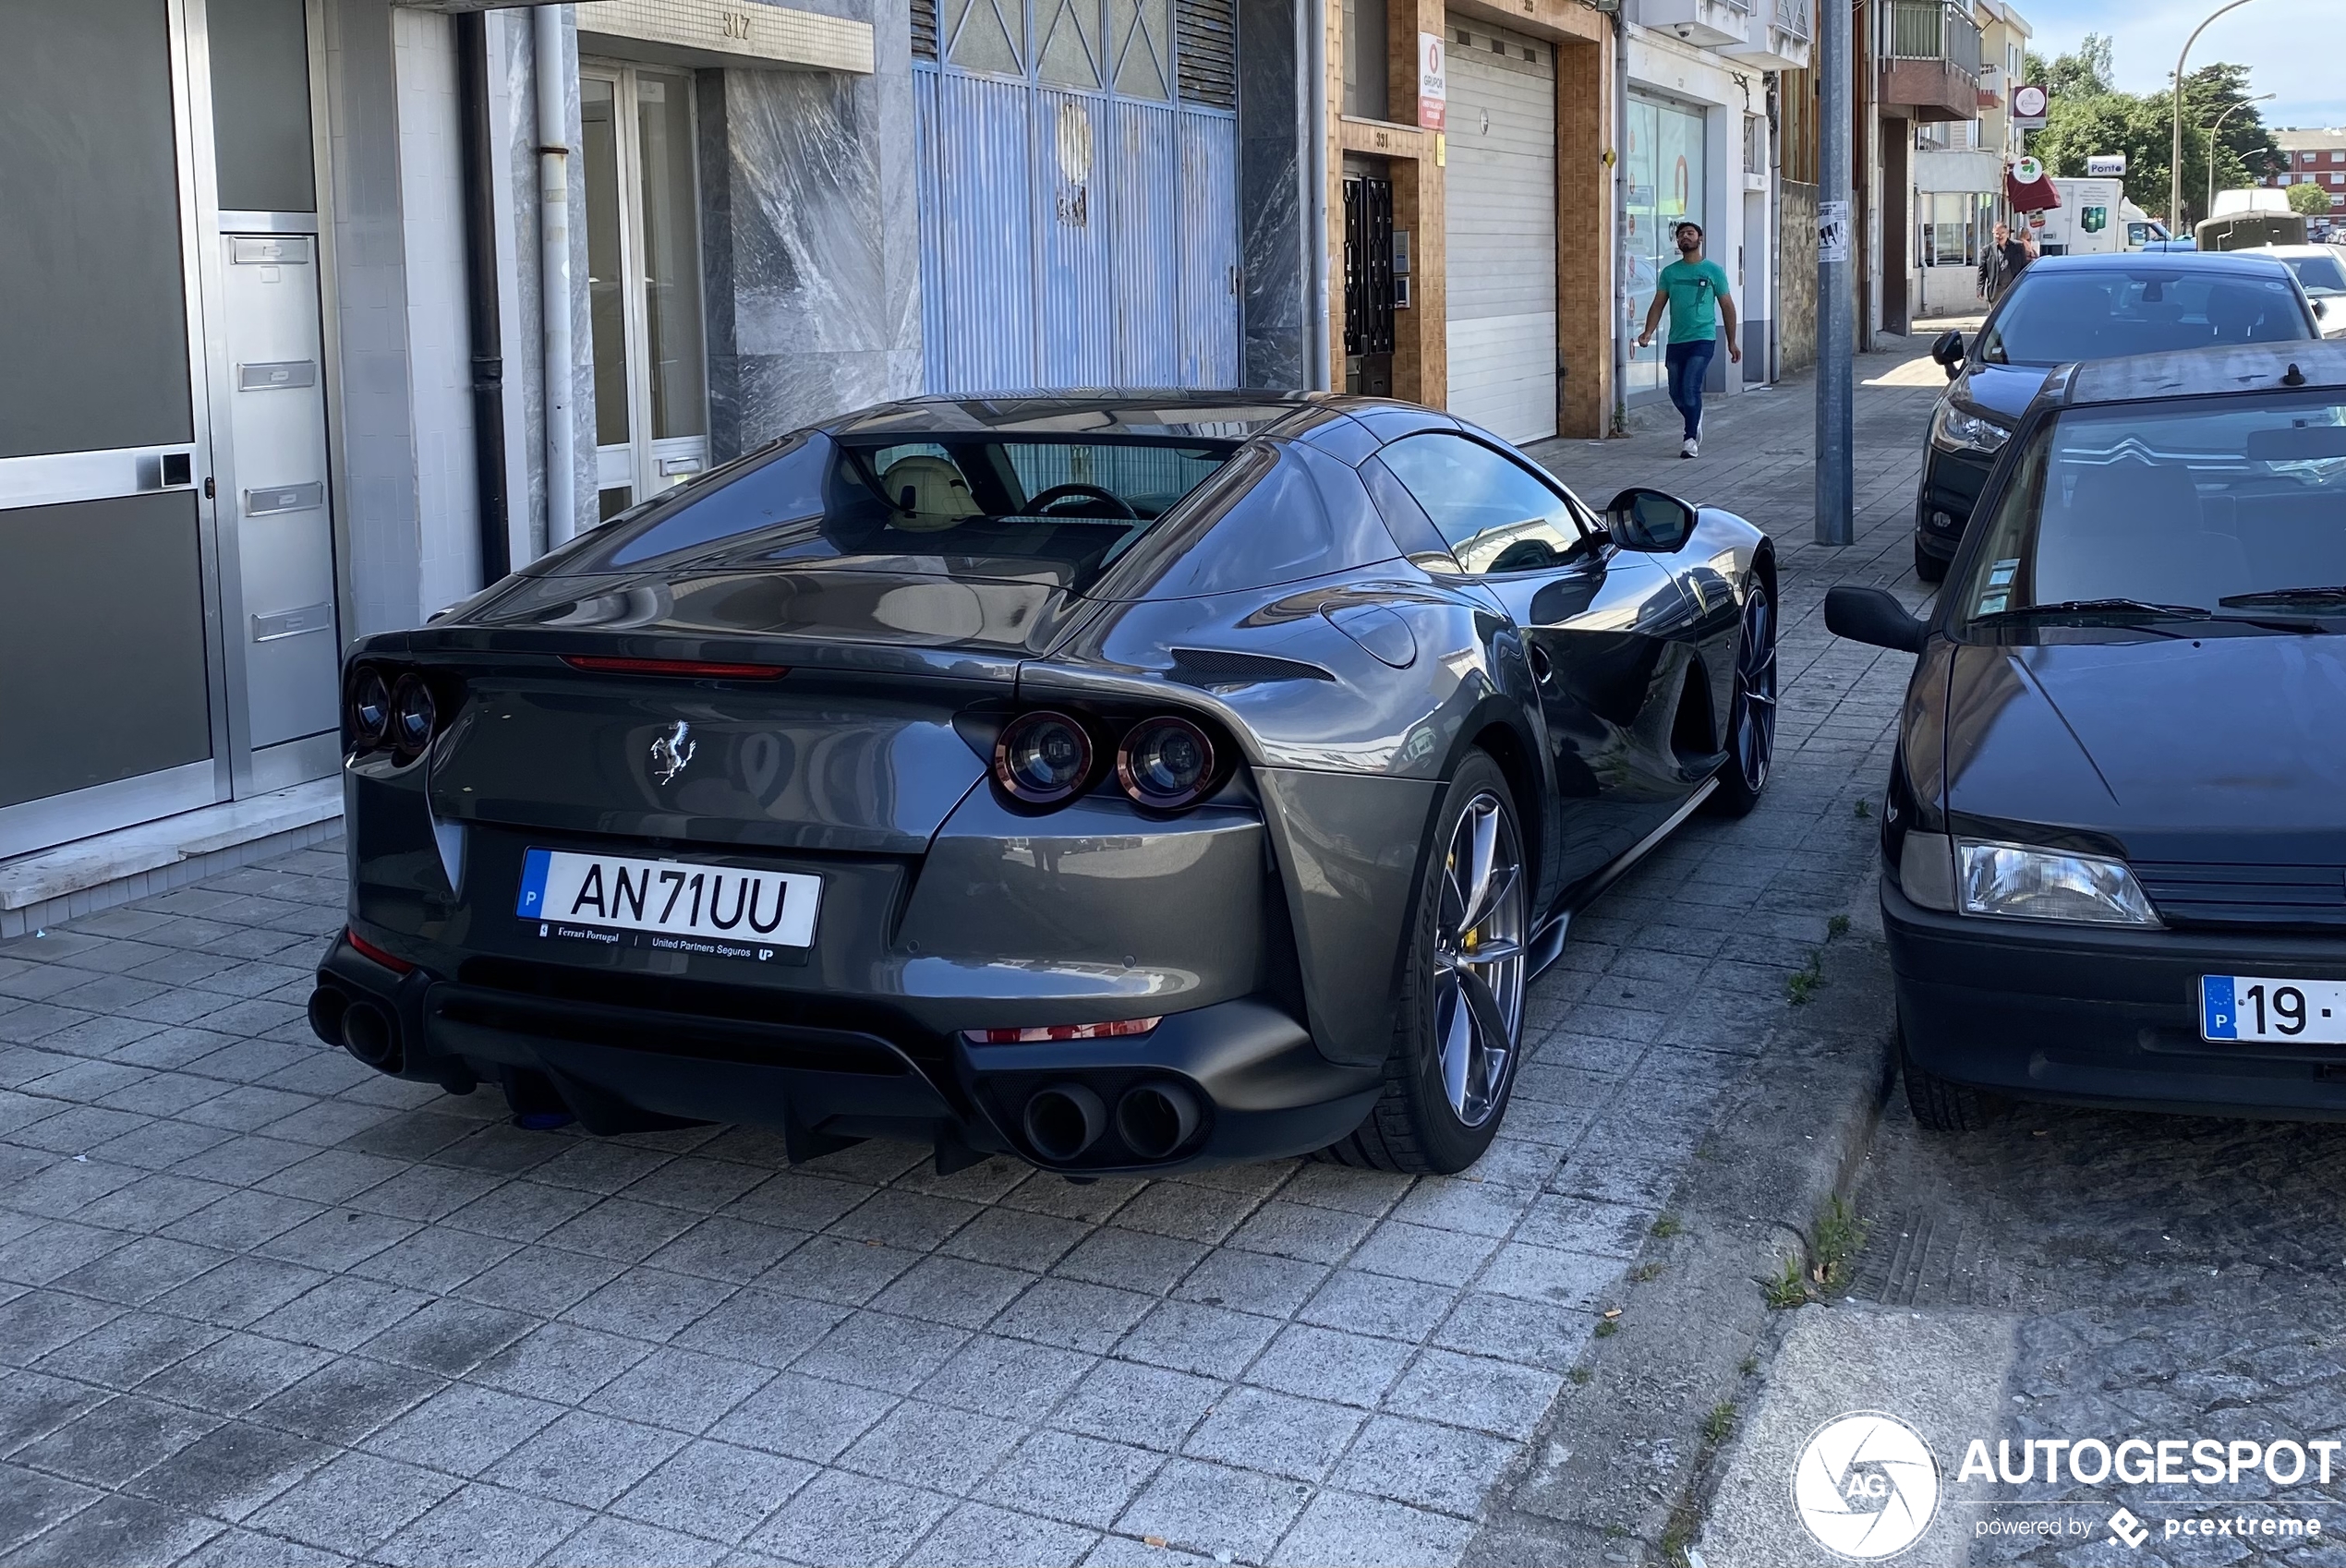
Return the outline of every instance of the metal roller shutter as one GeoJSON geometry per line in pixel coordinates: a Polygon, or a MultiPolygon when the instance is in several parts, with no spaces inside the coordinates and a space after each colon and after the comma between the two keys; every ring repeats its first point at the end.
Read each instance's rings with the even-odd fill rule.
{"type": "Polygon", "coordinates": [[[1510,440],[1526,440],[1554,435],[1556,428],[1556,264],[1555,75],[1552,46],[1454,12],[1449,21],[1446,220],[1448,406],[1453,413],[1510,440]]]}

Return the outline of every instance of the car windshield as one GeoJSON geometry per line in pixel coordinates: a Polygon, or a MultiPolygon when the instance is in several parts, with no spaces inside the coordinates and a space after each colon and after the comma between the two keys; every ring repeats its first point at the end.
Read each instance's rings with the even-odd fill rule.
{"type": "Polygon", "coordinates": [[[2336,255],[2325,252],[2282,257],[2284,263],[2291,268],[2308,295],[2316,297],[2346,296],[2346,268],[2336,255]]]}
{"type": "Polygon", "coordinates": [[[2328,392],[2226,396],[2160,404],[2126,404],[2068,410],[2038,432],[2021,457],[1954,602],[1963,625],[2134,624],[2156,630],[2176,621],[2227,631],[2346,629],[2346,398],[2328,392]]]}
{"type": "Polygon", "coordinates": [[[2263,275],[2228,270],[2146,266],[2082,270],[2030,269],[2023,274],[1979,341],[1978,355],[1985,362],[2047,367],[2071,362],[2234,344],[2300,340],[2314,336],[2296,292],[2278,271],[2263,275]]]}
{"type": "Polygon", "coordinates": [[[667,568],[779,564],[908,572],[964,577],[1046,577],[1064,583],[1090,578],[1231,458],[1236,441],[1091,438],[1031,440],[957,433],[851,444],[814,431],[618,515],[550,566],[562,575],[667,568]]]}

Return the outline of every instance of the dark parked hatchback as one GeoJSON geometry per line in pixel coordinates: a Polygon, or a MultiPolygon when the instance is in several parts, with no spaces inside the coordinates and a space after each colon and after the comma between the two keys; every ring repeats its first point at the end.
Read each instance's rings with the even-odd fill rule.
{"type": "Polygon", "coordinates": [[[2046,258],[2030,266],[1993,309],[1969,344],[1958,331],[1941,334],[1931,352],[1952,378],[1930,419],[1916,512],[1915,566],[1919,578],[1935,583],[1943,577],[1998,454],[2052,368],[2062,364],[2206,347],[2319,338],[2319,324],[2288,269],[2268,256],[2171,255],[2046,258]]]}
{"type": "Polygon", "coordinates": [[[1841,636],[1917,653],[1883,812],[1881,904],[1893,959],[1908,1096],[1919,1122],[1941,1129],[1972,1126],[2000,1095],[2193,1111],[2346,1119],[2346,345],[2312,343],[2105,361],[2057,370],[2016,428],[1935,606],[1917,621],[1882,589],[1832,589],[1826,621],[1841,636]]]}

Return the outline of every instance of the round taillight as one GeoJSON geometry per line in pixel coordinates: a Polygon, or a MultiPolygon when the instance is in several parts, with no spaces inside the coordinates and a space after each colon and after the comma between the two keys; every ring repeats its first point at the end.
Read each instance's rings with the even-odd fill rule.
{"type": "Polygon", "coordinates": [[[995,744],[993,768],[997,781],[1012,798],[1030,804],[1046,805],[1066,801],[1082,788],[1092,772],[1092,742],[1080,723],[1063,715],[1047,711],[1022,715],[1004,728],[995,744]]]}
{"type": "Polygon", "coordinates": [[[391,699],[391,741],[397,750],[410,755],[420,753],[429,742],[437,727],[436,706],[429,687],[418,676],[409,674],[402,676],[393,687],[391,699]]]}
{"type": "Polygon", "coordinates": [[[369,750],[384,743],[391,725],[392,693],[379,671],[369,666],[359,669],[350,686],[348,720],[357,750],[369,750]]]}
{"type": "Polygon", "coordinates": [[[1129,730],[1116,756],[1119,779],[1128,795],[1140,804],[1157,809],[1174,809],[1189,805],[1203,796],[1212,781],[1215,762],[1213,745],[1205,731],[1188,720],[1168,716],[1144,719],[1129,730]]]}

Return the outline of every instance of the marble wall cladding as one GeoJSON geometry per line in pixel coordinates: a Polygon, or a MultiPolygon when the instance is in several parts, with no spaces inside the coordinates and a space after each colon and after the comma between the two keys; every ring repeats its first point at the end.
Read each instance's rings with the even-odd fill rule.
{"type": "Polygon", "coordinates": [[[1239,115],[1243,271],[1241,376],[1248,387],[1295,389],[1306,385],[1308,344],[1301,158],[1306,111],[1300,90],[1298,0],[1238,0],[1239,115]]]}
{"type": "Polygon", "coordinates": [[[705,267],[708,278],[712,443],[719,461],[804,424],[921,389],[918,239],[908,0],[877,0],[872,8],[877,56],[874,75],[726,69],[718,93],[702,95],[705,267]],[[709,115],[712,97],[722,105],[721,117],[709,115]]]}

